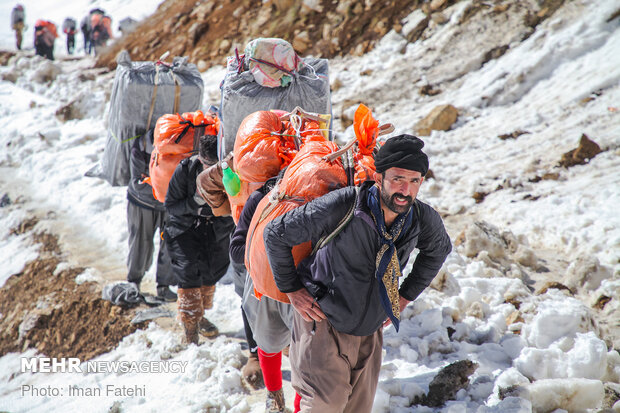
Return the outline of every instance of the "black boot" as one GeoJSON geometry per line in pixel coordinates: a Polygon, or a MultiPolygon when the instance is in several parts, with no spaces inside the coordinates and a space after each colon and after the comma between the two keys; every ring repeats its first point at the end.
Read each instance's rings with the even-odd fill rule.
{"type": "Polygon", "coordinates": [[[157,286],[157,297],[162,299],[167,302],[176,302],[177,300],[177,294],[170,290],[168,286],[157,286]]]}

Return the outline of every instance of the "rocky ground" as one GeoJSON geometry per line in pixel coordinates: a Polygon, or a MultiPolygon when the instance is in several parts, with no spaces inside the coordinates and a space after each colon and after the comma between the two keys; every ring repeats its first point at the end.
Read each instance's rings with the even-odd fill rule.
{"type": "MultiPolygon", "coordinates": [[[[143,22],[131,33],[105,50],[97,60],[97,65],[114,69],[117,52],[123,49],[128,50],[133,60],[156,60],[168,50],[173,56],[187,56],[203,70],[217,64],[225,64],[226,57],[233,55],[237,48],[242,55],[245,45],[251,40],[258,37],[278,37],[289,41],[300,55],[310,55],[329,58],[346,55],[361,55],[371,50],[377,42],[392,28],[404,35],[410,43],[428,35],[434,26],[444,24],[447,18],[441,12],[458,1],[452,0],[412,1],[368,0],[364,2],[349,0],[338,1],[314,0],[299,1],[289,0],[232,0],[222,1],[168,0],[163,2],[155,13],[143,22]],[[417,21],[403,25],[402,20],[416,10],[420,10],[423,17],[417,21]]],[[[553,15],[565,0],[542,0],[535,2],[512,2],[475,0],[462,18],[467,21],[480,12],[491,11],[500,20],[504,16],[517,10],[523,14],[523,24],[527,29],[523,36],[531,34],[536,26],[553,15]]],[[[488,51],[487,60],[501,56],[508,46],[502,45],[488,51]]]]}

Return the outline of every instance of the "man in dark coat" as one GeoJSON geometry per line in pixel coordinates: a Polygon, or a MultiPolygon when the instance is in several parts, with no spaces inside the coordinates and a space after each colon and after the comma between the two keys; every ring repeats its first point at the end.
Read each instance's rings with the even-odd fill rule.
{"type": "MultiPolygon", "coordinates": [[[[135,283],[140,290],[140,284],[146,271],[150,268],[153,259],[154,247],[153,237],[157,230],[158,235],[163,231],[166,219],[166,212],[163,204],[154,198],[151,186],[143,181],[149,176],[149,165],[151,154],[153,150],[153,129],[150,129],[145,135],[135,139],[131,147],[130,160],[130,173],[131,177],[127,189],[127,196],[128,248],[127,266],[128,268],[127,281],[135,283]]],[[[173,302],[177,300],[177,295],[168,286],[177,284],[166,249],[166,245],[161,236],[157,236],[160,241],[156,270],[157,296],[166,301],[173,302]]]]}
{"type": "Polygon", "coordinates": [[[266,249],[277,287],[288,296],[295,310],[290,351],[293,387],[301,397],[301,411],[364,413],[371,411],[379,376],[383,338],[382,326],[391,322],[398,331],[401,311],[427,287],[438,272],[451,250],[451,243],[439,214],[430,206],[415,199],[428,169],[428,159],[422,150],[424,143],[414,136],[401,135],[390,139],[381,148],[375,158],[376,169],[375,182],[368,181],[358,189],[349,187],[337,190],[274,219],[266,228],[264,234],[266,249]],[[347,222],[337,235],[295,268],[291,247],[311,240],[315,246],[320,237],[331,235],[342,222],[347,222]],[[419,250],[411,272],[399,286],[399,277],[415,247],[419,250]]]}
{"type": "Polygon", "coordinates": [[[169,216],[164,235],[171,259],[173,270],[178,282],[178,311],[185,333],[185,338],[188,343],[198,343],[198,333],[208,337],[218,335],[218,328],[204,316],[204,310],[212,308],[216,282],[224,276],[230,263],[229,254],[230,235],[235,226],[231,217],[214,216],[212,210],[197,191],[197,177],[202,171],[217,162],[217,138],[214,134],[200,137],[199,154],[181,161],[175,170],[169,184],[164,204],[169,216]]]}

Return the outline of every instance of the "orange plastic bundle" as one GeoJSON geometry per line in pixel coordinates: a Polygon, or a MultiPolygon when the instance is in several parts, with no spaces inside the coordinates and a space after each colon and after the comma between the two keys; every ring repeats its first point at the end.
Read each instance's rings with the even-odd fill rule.
{"type": "MultiPolygon", "coordinates": [[[[310,141],[304,145],[286,171],[279,185],[261,200],[250,224],[246,246],[246,267],[254,283],[255,295],[259,298],[264,295],[281,302],[288,303],[288,297],[277,289],[267,257],[263,239],[263,233],[267,224],[277,217],[333,190],[346,186],[347,178],[340,159],[330,162],[322,158],[338,149],[336,143],[325,141],[310,141]]],[[[306,242],[293,247],[292,251],[294,259],[296,265],[311,253],[311,242],[306,242]]]]}
{"type": "Polygon", "coordinates": [[[284,127],[278,115],[269,111],[258,111],[247,116],[242,122],[237,132],[234,148],[235,169],[240,179],[249,182],[263,182],[279,173],[284,160],[279,156],[282,139],[280,135],[284,127]]]}
{"type": "Polygon", "coordinates": [[[373,175],[376,169],[373,155],[373,151],[376,146],[378,136],[380,132],[379,121],[374,119],[369,108],[362,104],[360,104],[354,115],[354,129],[358,144],[357,151],[354,152],[353,156],[355,163],[355,185],[359,185],[369,179],[373,179],[373,175]]]}
{"type": "Polygon", "coordinates": [[[278,174],[280,170],[289,165],[297,155],[298,149],[295,140],[295,136],[299,135],[301,145],[311,141],[325,141],[325,136],[321,133],[319,122],[301,117],[296,118],[297,124],[288,119],[284,121],[280,118],[289,114],[287,112],[279,111],[258,111],[247,116],[241,124],[238,130],[234,148],[234,170],[239,176],[241,183],[241,190],[236,196],[229,196],[233,221],[238,222],[242,209],[250,194],[255,190],[261,187],[266,180],[278,174]]]}
{"type": "Polygon", "coordinates": [[[170,180],[178,164],[184,159],[195,153],[195,129],[199,127],[200,135],[217,135],[219,128],[219,120],[216,115],[209,114],[205,115],[202,111],[164,115],[157,120],[154,133],[154,149],[152,153],[149,168],[149,178],[144,180],[153,187],[153,195],[159,202],[164,202],[170,180]]]}
{"type": "Polygon", "coordinates": [[[188,112],[181,115],[177,114],[167,114],[162,116],[157,120],[154,132],[154,145],[160,154],[180,154],[190,152],[194,150],[194,136],[193,131],[196,126],[204,127],[204,135],[217,135],[219,128],[219,119],[214,115],[210,114],[204,115],[202,111],[188,112]]]}
{"type": "Polygon", "coordinates": [[[49,21],[48,21],[40,19],[35,22],[35,28],[39,27],[46,28],[53,37],[55,38],[59,37],[57,33],[57,28],[55,24],[49,21]]]}

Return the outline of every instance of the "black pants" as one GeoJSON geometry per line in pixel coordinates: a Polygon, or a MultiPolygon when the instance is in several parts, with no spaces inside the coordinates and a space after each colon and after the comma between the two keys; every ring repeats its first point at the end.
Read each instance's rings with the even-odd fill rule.
{"type": "Polygon", "coordinates": [[[47,45],[43,42],[38,42],[40,43],[35,43],[35,53],[38,55],[45,57],[50,60],[54,60],[53,51],[53,46],[49,46],[47,45]]]}
{"type": "Polygon", "coordinates": [[[201,217],[194,226],[173,238],[169,237],[168,230],[164,235],[166,240],[173,271],[177,280],[179,288],[195,288],[205,285],[215,285],[225,274],[229,265],[229,238],[234,226],[232,219],[228,218],[213,218],[209,221],[201,217]]]}
{"type": "Polygon", "coordinates": [[[73,53],[75,46],[75,36],[72,34],[68,34],[67,37],[67,50],[68,54],[73,54],[73,53]]]}

